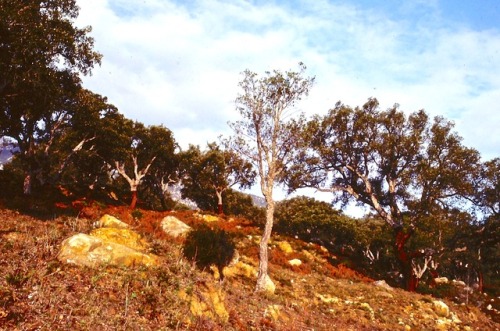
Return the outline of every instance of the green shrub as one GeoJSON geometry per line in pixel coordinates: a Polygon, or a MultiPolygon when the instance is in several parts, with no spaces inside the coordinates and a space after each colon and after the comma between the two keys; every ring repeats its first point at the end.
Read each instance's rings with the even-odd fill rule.
{"type": "Polygon", "coordinates": [[[230,235],[224,231],[219,229],[211,229],[207,224],[203,224],[188,233],[184,246],[183,253],[186,258],[194,261],[199,268],[204,269],[214,264],[219,270],[221,276],[222,278],[222,269],[229,264],[233,257],[235,252],[235,245],[230,235]]]}

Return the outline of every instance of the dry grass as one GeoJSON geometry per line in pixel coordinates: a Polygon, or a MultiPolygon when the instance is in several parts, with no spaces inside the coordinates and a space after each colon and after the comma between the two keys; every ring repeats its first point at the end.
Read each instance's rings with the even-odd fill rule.
{"type": "MultiPolygon", "coordinates": [[[[289,239],[294,249],[293,253],[286,255],[271,243],[270,273],[277,286],[276,294],[264,296],[253,293],[255,280],[244,277],[226,278],[222,284],[214,281],[210,272],[200,271],[182,257],[182,241],[173,241],[161,232],[159,223],[166,214],[144,211],[133,215],[125,208],[87,207],[78,217],[63,216],[44,221],[6,209],[0,209],[0,330],[288,330],[404,330],[407,325],[413,330],[435,330],[438,317],[432,310],[432,298],[395,289],[391,291],[373,286],[370,279],[344,266],[335,267],[328,263],[328,255],[315,246],[289,239]],[[151,242],[154,253],[164,257],[164,263],[156,269],[138,269],[130,270],[113,268],[91,269],[71,266],[60,263],[56,258],[61,241],[78,232],[88,233],[94,221],[105,212],[113,215],[132,225],[151,242]],[[193,291],[199,282],[211,282],[222,291],[229,318],[227,322],[192,316],[188,303],[179,299],[177,294],[181,289],[188,293],[193,291]],[[293,258],[299,258],[305,263],[299,267],[292,267],[286,262],[293,258]]],[[[257,265],[256,239],[260,231],[245,220],[236,219],[231,222],[221,221],[218,225],[235,236],[238,250],[247,263],[257,265]]],[[[454,315],[462,321],[454,326],[458,330],[495,330],[499,327],[474,307],[457,305],[447,302],[454,315]]],[[[190,212],[174,212],[175,216],[192,226],[201,221],[190,212]]],[[[288,238],[273,238],[274,243],[288,238]]]]}

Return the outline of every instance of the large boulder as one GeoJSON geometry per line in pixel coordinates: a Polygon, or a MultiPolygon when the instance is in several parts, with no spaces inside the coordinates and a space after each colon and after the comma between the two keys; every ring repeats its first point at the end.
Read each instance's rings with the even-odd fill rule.
{"type": "Polygon", "coordinates": [[[122,245],[126,246],[133,249],[141,252],[145,252],[148,248],[148,243],[137,233],[133,231],[128,229],[116,228],[99,228],[91,231],[90,234],[91,236],[99,238],[106,242],[111,242],[122,245]]]}
{"type": "Polygon", "coordinates": [[[156,256],[138,251],[125,245],[116,243],[111,241],[107,241],[101,238],[85,234],[77,234],[63,241],[58,257],[61,262],[94,268],[102,266],[110,266],[129,267],[142,265],[143,266],[154,266],[159,264],[159,260],[156,256]]]}
{"type": "Polygon", "coordinates": [[[139,234],[130,229],[128,225],[109,215],[104,215],[96,224],[106,226],[92,230],[90,234],[77,234],[63,241],[61,247],[58,258],[61,262],[94,268],[102,266],[133,267],[131,266],[154,266],[159,264],[159,257],[147,253],[149,245],[139,234]]]}
{"type": "Polygon", "coordinates": [[[176,238],[181,236],[185,236],[192,228],[173,216],[166,216],[161,222],[161,227],[165,233],[171,236],[176,238]]]}

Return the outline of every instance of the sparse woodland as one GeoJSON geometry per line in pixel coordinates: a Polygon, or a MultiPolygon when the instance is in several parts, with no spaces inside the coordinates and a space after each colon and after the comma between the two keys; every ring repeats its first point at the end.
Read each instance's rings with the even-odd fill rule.
{"type": "Polygon", "coordinates": [[[3,0],[0,4],[0,147],[16,146],[15,157],[0,170],[0,330],[110,329],[331,330],[373,330],[438,329],[431,321],[439,317],[423,314],[434,297],[449,301],[458,320],[451,330],[495,330],[499,323],[500,265],[500,157],[484,161],[476,149],[463,145],[451,122],[441,117],[431,118],[423,110],[407,114],[397,106],[381,110],[376,98],[354,108],[339,102],[325,115],[307,118],[293,107],[314,87],[314,78],[306,76],[306,67],[300,63],[298,71],[255,73],[245,70],[236,102],[240,120],[229,124],[235,135],[182,151],[175,139],[175,133],[163,125],[149,126],[126,118],[107,98],[84,88],[80,79],[100,63],[102,55],[94,50],[90,27],[79,29],[73,24],[79,12],[75,0],[33,1],[3,0]],[[114,214],[133,226],[152,242],[154,253],[166,257],[169,265],[153,270],[97,270],[72,268],[55,261],[58,246],[68,235],[87,231],[104,212],[114,214]],[[227,279],[213,285],[223,287],[229,320],[200,318],[186,322],[190,308],[171,294],[184,288],[213,283],[212,264],[221,272],[230,263],[234,250],[248,258],[259,272],[255,279],[227,279]],[[172,212],[198,231],[184,241],[173,241],[158,231],[158,221],[172,212]],[[306,187],[331,194],[331,204],[303,196],[275,202],[272,192],[279,184],[291,193],[306,187]],[[177,186],[182,197],[206,213],[219,215],[218,221],[207,227],[198,224],[190,207],[170,193],[177,186]],[[258,185],[265,200],[265,207],[253,205],[251,197],[237,190],[258,185]],[[352,203],[365,207],[371,212],[358,220],[343,214],[343,208],[352,203]],[[375,280],[385,280],[396,292],[381,297],[371,284],[375,280]],[[276,295],[263,294],[264,283],[269,276],[277,287],[276,295]],[[280,241],[290,241],[295,249],[287,254],[278,248],[280,241]],[[218,254],[199,255],[198,248],[209,247],[218,254]],[[295,257],[306,263],[293,267],[287,263],[295,257]],[[467,290],[459,291],[450,280],[463,283],[467,290]],[[444,276],[451,282],[444,284],[435,283],[444,276]],[[415,309],[411,318],[400,311],[415,309]]]}

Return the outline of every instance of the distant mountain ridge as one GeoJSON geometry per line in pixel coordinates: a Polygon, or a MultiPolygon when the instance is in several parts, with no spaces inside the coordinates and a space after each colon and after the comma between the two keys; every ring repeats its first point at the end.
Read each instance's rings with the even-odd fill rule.
{"type": "Polygon", "coordinates": [[[258,207],[265,208],[266,206],[267,205],[264,197],[257,196],[252,194],[248,194],[251,198],[254,205],[258,207]]]}

